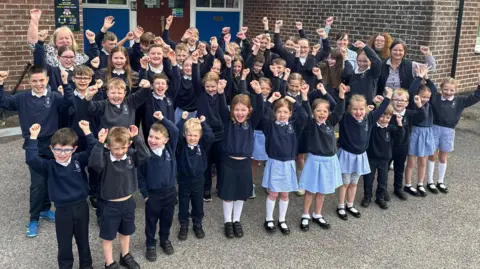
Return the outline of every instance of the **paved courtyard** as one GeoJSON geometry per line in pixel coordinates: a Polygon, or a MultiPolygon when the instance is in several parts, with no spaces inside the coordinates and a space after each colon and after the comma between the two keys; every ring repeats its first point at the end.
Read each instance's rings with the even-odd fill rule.
{"type": "MultiPolygon", "coordinates": [[[[137,231],[132,239],[131,252],[143,268],[345,268],[480,268],[480,212],[479,208],[480,164],[480,105],[464,112],[464,117],[457,129],[455,151],[449,162],[446,179],[450,190],[449,194],[429,195],[425,198],[409,197],[408,201],[402,202],[393,195],[389,210],[383,211],[374,203],[366,210],[358,205],[364,193],[360,184],[356,202],[363,218],[342,221],[335,215],[336,199],[334,194],[326,198],[323,215],[333,226],[327,232],[312,223],[310,231],[304,234],[298,226],[304,200],[292,194],[287,216],[292,232],[289,236],[284,236],[279,232],[269,236],[263,229],[266,194],[257,186],[257,198],[246,202],[242,219],[245,235],[242,239],[226,239],[223,235],[223,213],[220,200],[215,196],[212,203],[206,203],[204,225],[206,236],[203,240],[196,239],[191,228],[188,240],[184,242],[177,241],[178,224],[175,216],[171,239],[176,253],[167,257],[158,247],[158,261],[150,264],[144,257],[144,204],[138,193],[136,216],[137,231]]],[[[31,239],[25,238],[25,226],[27,222],[29,177],[22,146],[23,139],[16,137],[0,138],[1,173],[0,206],[2,214],[0,221],[0,268],[57,268],[55,231],[54,224],[41,221],[38,238],[31,239]]],[[[95,268],[103,268],[102,251],[93,209],[91,210],[90,241],[95,268]]],[[[119,256],[119,246],[117,241],[114,248],[114,258],[119,256]]],[[[390,193],[392,188],[392,172],[389,183],[390,193]]]]}

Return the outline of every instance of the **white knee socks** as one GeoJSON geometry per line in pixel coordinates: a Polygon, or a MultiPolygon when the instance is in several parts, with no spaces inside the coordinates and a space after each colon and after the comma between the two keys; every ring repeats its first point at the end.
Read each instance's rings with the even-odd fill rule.
{"type": "Polygon", "coordinates": [[[446,171],[447,165],[447,163],[440,163],[439,161],[438,168],[438,183],[441,184],[439,183],[444,183],[444,179],[446,171]]]}
{"type": "Polygon", "coordinates": [[[285,219],[288,206],[289,202],[288,200],[286,201],[280,200],[279,203],[279,222],[285,222],[285,219]]]}
{"type": "Polygon", "coordinates": [[[232,202],[227,202],[223,201],[222,204],[223,204],[224,218],[224,223],[231,222],[232,222],[232,215],[234,203],[232,202]]]}
{"type": "Polygon", "coordinates": [[[432,184],[434,183],[434,179],[433,178],[434,174],[435,162],[428,160],[427,161],[427,180],[428,184],[432,184]]]}
{"type": "Polygon", "coordinates": [[[233,204],[233,222],[240,222],[240,219],[243,207],[244,201],[238,200],[239,201],[234,201],[233,204]]]}
{"type": "Polygon", "coordinates": [[[267,196],[266,203],[266,221],[273,221],[273,213],[275,206],[275,202],[277,201],[273,200],[274,201],[270,200],[267,196]]]}

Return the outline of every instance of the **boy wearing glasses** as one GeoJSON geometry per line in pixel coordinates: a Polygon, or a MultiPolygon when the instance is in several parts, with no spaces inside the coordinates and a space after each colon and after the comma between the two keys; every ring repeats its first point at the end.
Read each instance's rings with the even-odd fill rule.
{"type": "MultiPolygon", "coordinates": [[[[52,135],[58,130],[59,107],[69,105],[68,94],[64,97],[59,93],[47,89],[48,80],[47,71],[43,68],[34,66],[29,71],[29,82],[32,90],[16,94],[12,96],[5,96],[3,88],[3,84],[8,76],[8,72],[0,71],[0,108],[11,111],[18,111],[19,118],[22,135],[25,138],[24,149],[27,144],[30,133],[29,128],[35,123],[41,124],[42,129],[37,138],[38,153],[41,158],[48,159],[53,159],[52,153],[49,148],[52,135]]],[[[27,228],[26,237],[36,237],[38,232],[39,220],[41,218],[51,222],[55,222],[55,214],[50,210],[51,204],[48,196],[47,183],[44,176],[38,173],[29,167],[31,176],[30,195],[30,221],[27,228]]]]}
{"type": "MultiPolygon", "coordinates": [[[[56,208],[55,215],[56,220],[55,224],[58,248],[58,262],[59,268],[72,268],[74,260],[72,250],[72,237],[74,237],[78,248],[80,268],[92,268],[92,261],[89,243],[89,214],[88,205],[86,201],[88,194],[88,182],[85,170],[91,152],[97,141],[92,134],[89,126],[89,122],[85,121],[81,121],[77,123],[79,129],[81,129],[87,141],[87,149],[79,153],[74,153],[77,149],[78,136],[71,128],[63,128],[55,132],[51,139],[51,143],[50,148],[55,160],[47,160],[39,156],[38,143],[38,137],[42,128],[39,124],[35,123],[30,128],[30,138],[27,143],[26,150],[26,161],[30,168],[47,179],[50,199],[54,202],[56,208]]],[[[99,134],[99,138],[104,140],[106,135],[105,132],[99,134]]]]}
{"type": "MultiPolygon", "coordinates": [[[[394,110],[393,114],[402,116],[402,123],[405,135],[399,140],[393,141],[392,158],[394,169],[394,194],[401,200],[406,200],[407,196],[403,190],[403,183],[405,164],[408,154],[409,143],[413,125],[424,120],[426,115],[420,103],[417,104],[419,97],[415,95],[415,106],[412,107],[413,110],[407,109],[409,102],[409,95],[408,91],[402,88],[399,88],[394,91],[392,98],[392,105],[394,110]]],[[[398,127],[396,117],[392,117],[390,124],[398,127]]],[[[384,192],[384,199],[387,203],[390,199],[388,192],[384,192]]]]}

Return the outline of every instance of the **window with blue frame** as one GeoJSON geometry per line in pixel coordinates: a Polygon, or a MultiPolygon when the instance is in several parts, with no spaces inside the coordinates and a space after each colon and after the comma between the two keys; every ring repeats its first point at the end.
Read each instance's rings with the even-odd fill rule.
{"type": "Polygon", "coordinates": [[[205,8],[239,8],[239,0],[197,0],[196,3],[196,7],[205,8]]]}
{"type": "Polygon", "coordinates": [[[110,4],[121,5],[125,5],[127,4],[127,0],[82,0],[82,3],[87,4],[110,4]]]}

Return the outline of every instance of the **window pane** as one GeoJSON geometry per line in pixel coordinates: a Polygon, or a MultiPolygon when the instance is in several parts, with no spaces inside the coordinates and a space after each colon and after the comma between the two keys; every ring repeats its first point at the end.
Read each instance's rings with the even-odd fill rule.
{"type": "Polygon", "coordinates": [[[479,27],[477,33],[476,43],[475,50],[476,53],[480,53],[480,24],[479,22],[479,27]]]}
{"type": "Polygon", "coordinates": [[[108,3],[111,4],[126,5],[127,0],[109,0],[108,3]]]}
{"type": "Polygon", "coordinates": [[[212,0],[212,7],[221,7],[221,8],[225,7],[225,0],[212,0]]]}
{"type": "Polygon", "coordinates": [[[90,4],[107,4],[107,0],[88,0],[87,2],[90,4]]]}
{"type": "Polygon", "coordinates": [[[226,0],[226,7],[229,8],[238,8],[239,6],[239,0],[226,0]]]}
{"type": "Polygon", "coordinates": [[[210,0],[197,0],[196,2],[196,6],[199,7],[210,7],[210,0]]]}

